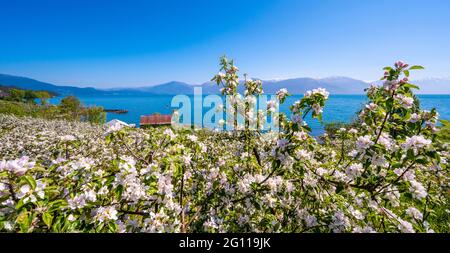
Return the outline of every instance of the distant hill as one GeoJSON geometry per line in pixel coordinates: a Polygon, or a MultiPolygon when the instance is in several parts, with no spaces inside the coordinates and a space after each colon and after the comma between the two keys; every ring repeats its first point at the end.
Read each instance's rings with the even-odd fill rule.
{"type": "MultiPolygon", "coordinates": [[[[266,81],[262,80],[265,94],[275,94],[280,88],[286,88],[291,94],[303,94],[308,90],[320,87],[325,88],[334,94],[363,94],[365,89],[369,84],[362,81],[344,77],[332,77],[323,79],[303,78],[280,80],[275,81],[273,80],[266,81]]],[[[192,94],[195,86],[184,83],[175,82],[174,82],[148,87],[146,91],[157,94],[174,94],[178,91],[184,91],[180,93],[192,94]]],[[[220,94],[220,88],[213,82],[207,82],[197,87],[202,87],[203,94],[220,94]]],[[[243,83],[241,80],[241,84],[238,88],[239,92],[243,93],[244,89],[243,83]]]]}
{"type": "Polygon", "coordinates": [[[447,78],[425,78],[427,79],[422,79],[416,80],[411,82],[420,86],[420,92],[418,93],[425,94],[450,94],[450,78],[446,79],[447,78]]]}
{"type": "Polygon", "coordinates": [[[135,89],[146,93],[157,94],[193,94],[193,87],[195,86],[182,82],[173,81],[167,83],[156,85],[157,86],[141,87],[135,88],[135,89]]]}
{"type": "Polygon", "coordinates": [[[281,88],[286,88],[290,93],[295,94],[302,94],[309,90],[320,87],[327,89],[331,94],[363,94],[365,89],[370,85],[362,81],[350,78],[344,77],[330,77],[328,78],[319,79],[307,78],[299,78],[276,81],[271,81],[265,82],[264,88],[266,93],[274,93],[281,88]]]}
{"type": "MultiPolygon", "coordinates": [[[[68,95],[83,96],[109,96],[157,94],[161,95],[165,94],[169,95],[180,94],[193,94],[195,87],[202,87],[203,94],[220,94],[219,88],[214,82],[209,82],[199,85],[192,85],[187,83],[175,81],[152,86],[123,88],[102,89],[90,88],[82,88],[71,86],[61,86],[43,82],[28,78],[2,74],[0,74],[0,85],[8,86],[12,86],[24,89],[43,90],[54,92],[64,96],[68,95]]],[[[273,94],[281,88],[285,88],[292,94],[302,94],[309,90],[320,87],[327,89],[332,94],[363,94],[365,89],[371,83],[347,77],[338,76],[318,79],[303,77],[305,78],[297,78],[281,80],[271,80],[263,81],[263,86],[265,94],[273,94]]],[[[418,84],[421,88],[418,94],[450,94],[450,79],[436,79],[429,78],[410,82],[418,84]]],[[[240,85],[239,91],[243,92],[244,86],[240,85]]],[[[376,83],[381,83],[377,80],[376,83]]]]}
{"type": "Polygon", "coordinates": [[[61,95],[73,95],[77,96],[96,95],[103,95],[109,93],[104,91],[93,88],[82,88],[70,86],[60,86],[43,82],[28,78],[2,74],[0,74],[0,84],[6,86],[12,86],[23,89],[36,90],[44,90],[54,92],[61,95]]]}

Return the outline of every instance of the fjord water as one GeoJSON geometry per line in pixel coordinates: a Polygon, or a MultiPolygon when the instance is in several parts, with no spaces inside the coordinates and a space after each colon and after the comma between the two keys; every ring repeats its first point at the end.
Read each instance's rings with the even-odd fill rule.
{"type": "MultiPolygon", "coordinates": [[[[171,114],[173,110],[178,108],[171,106],[173,95],[148,95],[144,96],[127,96],[79,97],[82,102],[85,106],[101,106],[107,109],[124,109],[129,111],[125,114],[119,114],[107,113],[107,121],[114,119],[118,119],[128,123],[133,123],[139,126],[139,120],[141,115],[147,115],[155,113],[166,114],[171,114]]],[[[330,95],[324,109],[323,118],[323,122],[350,122],[367,101],[366,95],[330,95]]],[[[430,110],[435,107],[438,111],[441,119],[450,119],[450,95],[418,95],[423,109],[430,110]]],[[[289,96],[284,103],[280,107],[280,111],[290,115],[289,108],[294,102],[302,98],[302,95],[289,96]]],[[[323,125],[319,122],[310,118],[305,119],[312,129],[312,135],[318,135],[324,132],[323,125]]],[[[52,98],[51,103],[57,104],[61,98],[52,98]]],[[[212,107],[203,107],[203,113],[209,111],[212,107]]],[[[193,96],[189,96],[192,106],[193,104],[193,96]]],[[[193,122],[199,124],[202,122],[193,122]]]]}

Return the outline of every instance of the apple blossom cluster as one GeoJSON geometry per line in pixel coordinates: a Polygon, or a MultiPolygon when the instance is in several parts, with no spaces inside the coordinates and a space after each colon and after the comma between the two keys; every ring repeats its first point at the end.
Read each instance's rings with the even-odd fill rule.
{"type": "MultiPolygon", "coordinates": [[[[401,81],[406,70],[420,68],[399,62],[392,68],[385,68],[387,72],[383,78],[398,84],[395,89],[373,86],[367,90],[368,100],[354,124],[340,128],[335,136],[328,135],[313,137],[303,118],[310,113],[320,119],[329,94],[321,88],[306,93],[302,99],[291,106],[291,115],[279,114],[280,131],[239,130],[219,131],[204,129],[173,129],[169,127],[145,129],[111,126],[105,127],[83,123],[0,115],[0,232],[112,232],[123,233],[146,232],[302,232],[310,233],[331,232],[371,233],[376,232],[449,232],[449,166],[450,154],[447,143],[443,143],[435,136],[439,129],[437,112],[421,110],[412,91],[414,85],[401,81]]],[[[248,108],[239,106],[255,102],[238,95],[237,68],[227,60],[222,59],[223,73],[214,77],[226,85],[224,92],[236,98],[236,109],[248,114],[248,108]]],[[[246,86],[247,94],[262,93],[262,86],[254,80],[246,86]]],[[[290,94],[283,88],[277,94],[279,104],[290,94]]]]}

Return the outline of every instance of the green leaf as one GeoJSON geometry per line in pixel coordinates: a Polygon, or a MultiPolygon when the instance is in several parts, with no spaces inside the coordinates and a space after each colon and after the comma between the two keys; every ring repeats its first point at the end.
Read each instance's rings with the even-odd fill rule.
{"type": "Polygon", "coordinates": [[[61,207],[67,206],[67,201],[63,199],[59,199],[49,203],[50,208],[49,209],[50,212],[59,210],[60,208],[61,210],[61,207]]]}
{"type": "Polygon", "coordinates": [[[409,74],[409,70],[404,70],[403,72],[407,78],[408,76],[409,78],[410,72],[409,74]]]}
{"type": "Polygon", "coordinates": [[[414,151],[412,149],[408,149],[407,154],[407,158],[410,160],[415,160],[415,158],[414,151]]]}
{"type": "Polygon", "coordinates": [[[438,120],[445,126],[450,126],[450,121],[442,119],[438,120]]]}
{"type": "Polygon", "coordinates": [[[122,194],[123,190],[123,186],[122,185],[118,185],[115,191],[115,194],[117,199],[121,199],[122,194]]]}
{"type": "Polygon", "coordinates": [[[344,188],[344,187],[343,183],[339,183],[336,187],[336,193],[337,193],[341,192],[344,188]]]}
{"type": "Polygon", "coordinates": [[[21,232],[28,232],[29,225],[29,216],[27,211],[25,210],[18,215],[16,219],[16,223],[18,223],[20,227],[21,232]]]}
{"type": "Polygon", "coordinates": [[[411,70],[418,70],[423,69],[425,68],[419,65],[415,65],[413,66],[412,66],[408,69],[411,70]]]}
{"type": "Polygon", "coordinates": [[[28,184],[32,187],[33,191],[36,187],[36,182],[34,178],[28,175],[23,177],[26,181],[27,183],[28,184]]]}
{"type": "Polygon", "coordinates": [[[51,228],[52,223],[53,219],[53,215],[51,213],[47,212],[45,212],[42,216],[42,218],[44,222],[47,226],[49,228],[51,228]]]}
{"type": "Polygon", "coordinates": [[[2,203],[10,198],[10,196],[9,195],[5,195],[1,197],[0,198],[0,203],[2,203]]]}
{"type": "Polygon", "coordinates": [[[420,164],[425,165],[429,164],[428,160],[424,159],[417,159],[417,163],[420,164]]]}
{"type": "Polygon", "coordinates": [[[113,233],[116,232],[117,228],[116,226],[117,226],[115,223],[111,222],[108,224],[109,231],[113,233]]]}
{"type": "Polygon", "coordinates": [[[105,141],[105,142],[107,145],[111,143],[112,139],[112,134],[108,134],[107,136],[106,134],[105,141]]]}
{"type": "Polygon", "coordinates": [[[20,210],[23,206],[24,204],[23,199],[20,199],[15,207],[17,209],[15,210],[20,210]]]}

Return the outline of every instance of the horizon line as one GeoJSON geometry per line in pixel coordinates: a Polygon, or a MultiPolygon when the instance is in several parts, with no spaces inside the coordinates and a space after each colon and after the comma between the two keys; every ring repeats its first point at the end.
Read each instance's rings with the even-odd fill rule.
{"type": "MultiPolygon", "coordinates": [[[[193,87],[197,86],[201,86],[210,83],[215,83],[211,81],[206,81],[202,83],[190,83],[183,81],[175,80],[171,80],[159,83],[144,85],[118,86],[101,87],[97,86],[78,84],[56,84],[50,81],[41,80],[37,78],[20,75],[14,75],[10,74],[0,73],[0,75],[11,76],[11,77],[31,79],[32,80],[56,86],[66,86],[80,88],[92,88],[100,90],[123,89],[135,89],[153,87],[166,84],[175,83],[182,83],[193,87]]],[[[253,79],[260,80],[264,82],[277,82],[296,79],[308,79],[319,80],[335,78],[347,78],[352,80],[359,81],[369,84],[375,83],[381,80],[371,80],[373,81],[359,79],[347,76],[332,75],[325,77],[315,77],[305,76],[295,77],[281,78],[263,79],[254,77],[250,77],[253,79]]],[[[416,81],[439,80],[448,80],[450,85],[450,77],[444,77],[442,76],[438,77],[434,77],[430,76],[417,79],[410,79],[416,81]]],[[[240,82],[246,79],[239,79],[240,82]]]]}

